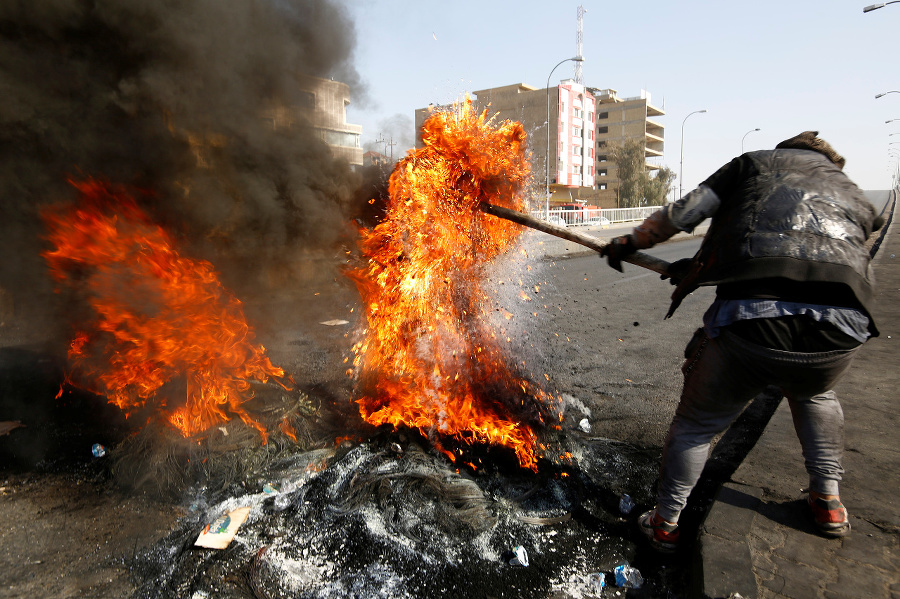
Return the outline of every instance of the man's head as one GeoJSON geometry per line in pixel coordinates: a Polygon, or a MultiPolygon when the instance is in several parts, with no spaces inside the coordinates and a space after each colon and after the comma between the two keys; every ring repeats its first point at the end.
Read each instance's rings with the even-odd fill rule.
{"type": "Polygon", "coordinates": [[[824,155],[828,158],[842,170],[846,162],[843,156],[837,153],[829,143],[817,137],[818,131],[806,131],[798,135],[783,141],[776,145],[776,149],[800,149],[816,151],[824,155]]]}

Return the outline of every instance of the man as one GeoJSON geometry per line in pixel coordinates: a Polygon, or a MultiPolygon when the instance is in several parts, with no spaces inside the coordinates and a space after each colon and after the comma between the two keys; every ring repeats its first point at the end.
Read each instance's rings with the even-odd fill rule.
{"type": "Polygon", "coordinates": [[[691,231],[708,217],[712,219],[700,249],[693,258],[675,262],[669,270],[675,288],[669,318],[685,296],[701,285],[716,285],[716,298],[685,351],[683,392],[664,444],[656,508],[639,517],[640,528],[657,550],[671,553],[678,544],[678,518],[705,465],[711,439],[726,429],[756,395],[769,385],[777,385],[788,399],[809,477],[808,501],[817,528],[826,536],[845,536],[851,528],[839,494],[843,445],[843,414],[833,387],[848,368],[859,345],[878,333],[872,318],[873,282],[865,240],[884,223],[858,187],[842,172],[845,160],[815,132],[808,131],[778,144],[774,150],[745,153],[728,163],[681,200],[654,213],[628,235],[614,239],[602,252],[612,267],[621,271],[621,260],[637,250],[648,248],[681,231],[691,231]]]}

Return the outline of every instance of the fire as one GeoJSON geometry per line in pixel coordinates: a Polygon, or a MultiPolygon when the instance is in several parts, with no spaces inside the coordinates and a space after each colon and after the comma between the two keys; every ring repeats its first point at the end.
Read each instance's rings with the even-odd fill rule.
{"type": "Polygon", "coordinates": [[[506,356],[489,321],[488,295],[482,287],[488,265],[514,245],[522,229],[510,222],[483,214],[477,208],[480,200],[518,210],[523,206],[523,190],[530,173],[525,154],[526,135],[521,124],[507,121],[497,126],[483,114],[477,116],[469,100],[450,111],[433,113],[423,126],[423,148],[410,152],[395,168],[389,184],[390,197],[385,220],[372,230],[363,230],[360,247],[366,265],[351,273],[363,298],[368,327],[362,340],[354,347],[360,412],[368,423],[417,428],[442,448],[437,436],[452,437],[463,442],[506,446],[514,449],[521,466],[537,470],[536,426],[542,425],[550,396],[518,374],[506,356]]]}
{"type": "Polygon", "coordinates": [[[79,203],[70,209],[45,211],[43,215],[52,249],[43,254],[60,291],[67,289],[86,292],[92,323],[74,334],[68,353],[78,383],[105,397],[128,414],[149,404],[161,410],[169,422],[187,437],[237,416],[266,438],[266,431],[241,405],[253,396],[249,380],[265,381],[270,377],[284,377],[284,371],[271,363],[244,318],[242,304],[222,286],[211,263],[180,256],[171,237],[150,219],[126,192],[94,180],[70,181],[79,193],[79,203]],[[179,383],[185,385],[183,402],[171,396],[179,383]]]}

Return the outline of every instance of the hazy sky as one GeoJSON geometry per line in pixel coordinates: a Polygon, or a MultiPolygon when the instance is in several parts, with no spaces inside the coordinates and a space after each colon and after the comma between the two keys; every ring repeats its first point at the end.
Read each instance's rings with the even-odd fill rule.
{"type": "MultiPolygon", "coordinates": [[[[864,189],[888,189],[900,150],[900,120],[886,125],[885,120],[900,118],[900,92],[875,99],[877,93],[900,89],[896,33],[900,18],[900,2],[866,14],[861,10],[873,0],[757,0],[753,2],[667,1],[616,2],[555,0],[460,0],[454,1],[344,0],[357,28],[356,66],[367,86],[367,96],[358,93],[348,111],[348,122],[363,125],[363,143],[393,137],[395,158],[411,146],[414,109],[458,100],[470,91],[519,83],[545,88],[550,71],[559,61],[576,55],[577,6],[585,6],[583,79],[587,86],[616,89],[620,97],[633,97],[645,90],[666,115],[656,119],[666,127],[664,164],[679,175],[684,125],[683,184],[685,193],[720,166],[744,150],[765,149],[804,130],[815,130],[847,158],[846,173],[864,189]],[[707,109],[685,120],[693,110],[707,109]]],[[[550,85],[575,75],[573,61],[556,68],[550,85]]]]}

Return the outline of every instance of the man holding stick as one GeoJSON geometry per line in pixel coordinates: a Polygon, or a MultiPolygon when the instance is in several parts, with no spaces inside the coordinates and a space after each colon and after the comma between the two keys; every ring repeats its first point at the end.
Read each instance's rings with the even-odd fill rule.
{"type": "Polygon", "coordinates": [[[850,522],[839,496],[843,442],[843,412],[833,389],[862,343],[878,333],[872,318],[873,284],[866,239],[884,223],[858,187],[842,172],[845,160],[813,130],[779,143],[774,150],[750,152],[733,159],[681,200],[654,213],[627,235],[615,239],[601,251],[611,267],[621,271],[621,261],[641,249],[649,248],[680,231],[691,231],[708,217],[712,221],[699,251],[693,258],[677,261],[669,269],[669,277],[676,286],[667,318],[675,311],[683,298],[701,285],[716,285],[716,298],[685,350],[683,392],[664,444],[656,507],[638,518],[640,527],[655,549],[668,553],[677,549],[679,516],[704,467],[712,439],[726,429],[753,398],[769,385],[777,386],[788,399],[809,477],[808,502],[817,528],[828,537],[848,535],[850,522]]]}

